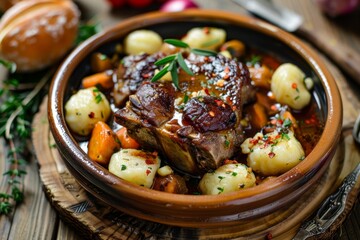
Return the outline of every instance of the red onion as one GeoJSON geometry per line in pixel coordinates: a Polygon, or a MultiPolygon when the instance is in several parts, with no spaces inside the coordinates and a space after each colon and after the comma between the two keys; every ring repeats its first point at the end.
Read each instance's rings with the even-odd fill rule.
{"type": "Polygon", "coordinates": [[[360,4],[360,0],[316,0],[322,11],[329,15],[330,16],[334,17],[340,15],[346,14],[351,12],[355,10],[360,4]]]}
{"type": "Polygon", "coordinates": [[[165,2],[160,9],[160,11],[169,12],[176,12],[185,10],[191,8],[198,8],[198,5],[192,1],[190,0],[172,0],[165,2]]]}

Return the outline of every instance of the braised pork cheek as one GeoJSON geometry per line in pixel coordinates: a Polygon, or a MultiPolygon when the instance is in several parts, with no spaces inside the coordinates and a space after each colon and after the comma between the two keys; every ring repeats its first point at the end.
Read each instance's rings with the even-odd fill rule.
{"type": "MultiPolygon", "coordinates": [[[[148,66],[145,71],[132,74],[127,73],[130,68],[134,71],[140,71],[133,64],[127,63],[128,67],[122,71],[124,75],[120,77],[121,81],[138,83],[138,87],[135,93],[131,95],[125,106],[115,113],[115,121],[128,129],[128,134],[133,138],[138,141],[141,146],[159,151],[163,154],[172,166],[189,174],[196,175],[218,168],[224,160],[229,159],[240,149],[240,145],[244,139],[243,130],[240,123],[243,105],[254,99],[254,89],[251,83],[249,72],[246,66],[242,63],[225,57],[221,55],[213,56],[201,56],[190,54],[185,57],[186,64],[195,75],[191,76],[181,69],[178,70],[180,90],[175,88],[171,81],[160,81],[153,83],[149,81],[154,74],[155,69],[148,66]],[[139,79],[132,79],[134,75],[139,79]]],[[[141,59],[145,62],[152,62],[160,56],[156,54],[141,59]]]]}

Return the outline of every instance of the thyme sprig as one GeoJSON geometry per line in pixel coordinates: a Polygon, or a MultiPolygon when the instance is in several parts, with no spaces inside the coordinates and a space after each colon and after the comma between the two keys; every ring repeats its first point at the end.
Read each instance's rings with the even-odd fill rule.
{"type": "MultiPolygon", "coordinates": [[[[162,78],[166,73],[170,72],[173,84],[175,85],[177,89],[180,89],[179,84],[178,72],[178,68],[182,69],[191,76],[195,75],[187,65],[182,55],[181,51],[175,54],[169,55],[155,62],[155,66],[163,66],[163,68],[156,74],[152,77],[151,82],[155,82],[162,78]]],[[[192,48],[186,43],[180,40],[176,39],[165,39],[164,42],[179,48],[182,48],[191,52],[197,55],[206,56],[213,56],[217,55],[217,52],[211,50],[192,48]]]]}
{"type": "MultiPolygon", "coordinates": [[[[36,112],[39,106],[40,98],[36,98],[44,87],[52,75],[53,71],[51,70],[40,80],[31,92],[26,91],[22,92],[12,90],[19,86],[19,82],[15,79],[8,79],[3,82],[3,88],[0,89],[0,95],[2,102],[0,109],[0,136],[4,138],[9,147],[9,151],[6,157],[8,162],[6,168],[7,170],[3,173],[4,179],[6,179],[8,184],[4,191],[0,193],[0,215],[5,214],[10,214],[15,206],[23,201],[24,197],[23,189],[24,187],[24,177],[26,174],[26,169],[27,162],[24,158],[26,150],[26,141],[31,134],[31,123],[32,117],[36,112]]],[[[1,59],[0,64],[6,67],[12,74],[15,70],[14,63],[2,60],[1,59]]]]}

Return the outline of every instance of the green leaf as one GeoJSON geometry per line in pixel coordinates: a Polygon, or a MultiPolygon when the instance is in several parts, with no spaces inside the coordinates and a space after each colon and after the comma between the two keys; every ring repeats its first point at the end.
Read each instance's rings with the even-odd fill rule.
{"type": "Polygon", "coordinates": [[[165,39],[164,42],[177,47],[184,48],[189,48],[190,46],[186,43],[180,40],[176,39],[165,39]]]}
{"type": "Polygon", "coordinates": [[[209,41],[202,44],[201,47],[205,47],[203,48],[209,47],[221,41],[219,40],[221,39],[213,39],[209,41]]]}
{"type": "Polygon", "coordinates": [[[24,196],[23,192],[21,192],[19,188],[15,186],[15,187],[12,188],[12,196],[15,202],[18,203],[22,202],[24,198],[24,196]]]}
{"type": "Polygon", "coordinates": [[[168,66],[165,67],[155,75],[153,77],[151,80],[151,82],[155,82],[163,77],[168,71],[168,66]]]}
{"type": "Polygon", "coordinates": [[[0,64],[7,68],[9,70],[10,70],[11,73],[14,73],[16,70],[16,64],[12,62],[1,59],[0,60],[0,64]]]}
{"type": "Polygon", "coordinates": [[[211,50],[207,50],[203,49],[194,48],[190,50],[192,51],[191,52],[197,55],[206,56],[216,56],[217,54],[217,52],[211,50]]]}
{"type": "Polygon", "coordinates": [[[282,126],[286,128],[290,127],[292,125],[292,121],[288,118],[287,117],[284,121],[282,126]]]}
{"type": "Polygon", "coordinates": [[[250,64],[253,65],[254,65],[260,62],[262,58],[261,56],[257,55],[253,55],[251,59],[250,60],[250,64]]]}
{"type": "Polygon", "coordinates": [[[176,56],[177,55],[170,55],[168,56],[167,56],[155,62],[155,65],[158,66],[164,65],[175,60],[176,56]]]}
{"type": "Polygon", "coordinates": [[[13,207],[10,202],[6,201],[2,202],[0,202],[0,215],[4,214],[6,215],[10,213],[12,211],[13,207]]]}
{"type": "Polygon", "coordinates": [[[189,98],[188,93],[187,95],[187,91],[184,95],[183,99],[183,103],[186,104],[188,102],[189,98]]]}
{"type": "Polygon", "coordinates": [[[179,89],[180,89],[179,85],[179,81],[178,77],[177,68],[172,68],[170,73],[171,73],[172,81],[178,90],[179,89]]]}
{"type": "Polygon", "coordinates": [[[177,61],[180,67],[188,74],[192,76],[194,75],[194,74],[188,67],[181,53],[179,52],[177,55],[177,61]]]}
{"type": "Polygon", "coordinates": [[[75,44],[77,45],[94,35],[99,32],[100,28],[100,27],[99,23],[92,24],[88,23],[86,24],[80,24],[79,28],[78,29],[77,40],[76,38],[75,44]]]}

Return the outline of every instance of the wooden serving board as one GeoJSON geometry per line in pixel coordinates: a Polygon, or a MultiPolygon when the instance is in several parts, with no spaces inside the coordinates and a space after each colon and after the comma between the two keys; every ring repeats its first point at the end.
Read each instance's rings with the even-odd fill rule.
{"type": "MultiPolygon", "coordinates": [[[[76,181],[67,169],[57,150],[49,128],[47,117],[47,99],[45,98],[39,112],[33,122],[33,139],[34,149],[39,165],[39,170],[45,193],[52,205],[57,211],[63,220],[75,228],[77,233],[89,239],[214,239],[234,237],[234,233],[230,234],[219,229],[191,229],[169,226],[142,220],[128,215],[108,206],[85,191],[76,181]]],[[[355,98],[348,91],[349,86],[344,78],[336,68],[328,64],[338,82],[339,88],[343,98],[344,112],[344,131],[336,153],[325,175],[312,188],[290,207],[282,212],[265,216],[262,221],[250,222],[239,229],[235,235],[237,239],[263,239],[267,237],[274,239],[290,239],[294,236],[302,222],[314,213],[325,198],[337,188],[345,177],[360,161],[360,150],[355,145],[351,135],[351,127],[359,108],[359,102],[352,102],[355,98]]],[[[352,195],[347,203],[345,211],[326,233],[316,239],[322,238],[326,239],[333,236],[346,218],[358,196],[352,195]]]]}

